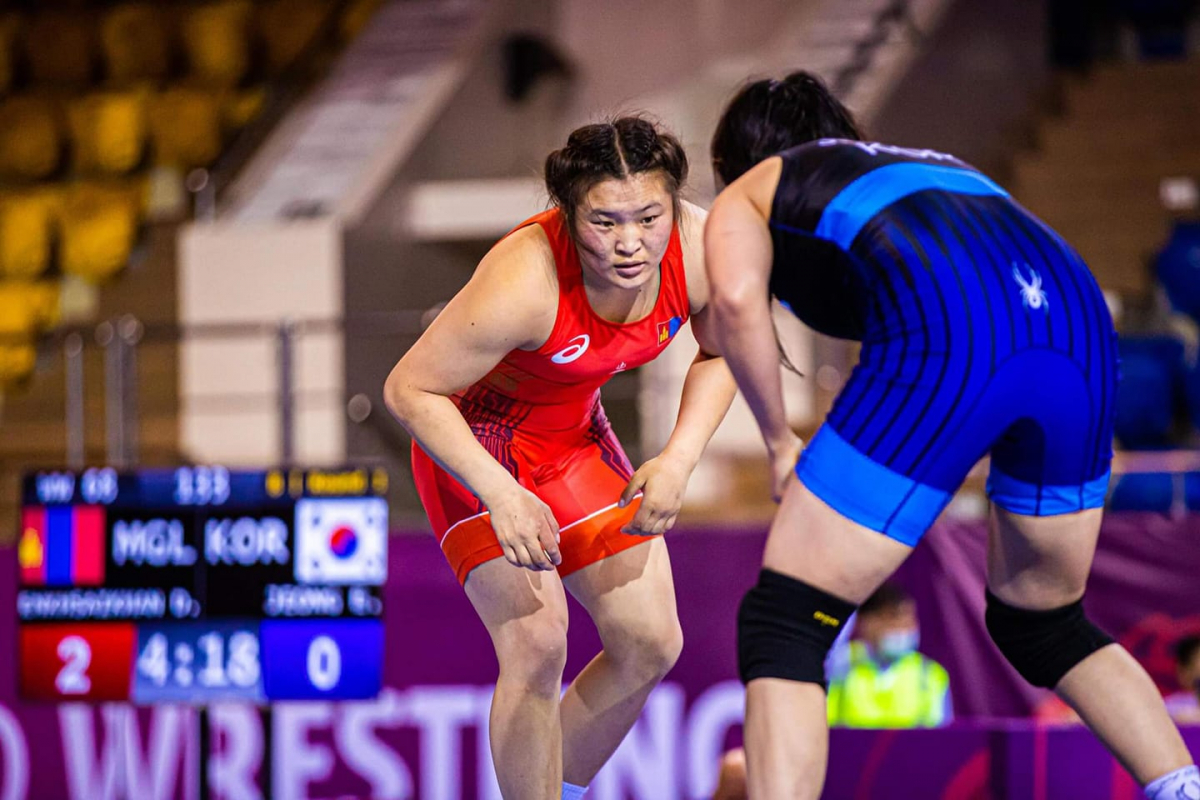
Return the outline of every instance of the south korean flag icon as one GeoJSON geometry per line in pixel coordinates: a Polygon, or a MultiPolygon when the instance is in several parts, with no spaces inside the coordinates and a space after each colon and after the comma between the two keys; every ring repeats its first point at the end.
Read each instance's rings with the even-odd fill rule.
{"type": "Polygon", "coordinates": [[[326,499],[305,498],[296,502],[296,528],[295,577],[298,583],[332,585],[382,585],[386,577],[388,517],[386,501],[380,498],[326,499]]]}

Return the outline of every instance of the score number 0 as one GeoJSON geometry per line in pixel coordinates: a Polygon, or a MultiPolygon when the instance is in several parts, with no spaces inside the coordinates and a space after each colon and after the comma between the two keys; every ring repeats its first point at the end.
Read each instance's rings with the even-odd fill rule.
{"type": "Polygon", "coordinates": [[[63,666],[56,677],[55,684],[60,693],[64,695],[83,695],[89,693],[92,683],[86,672],[92,661],[92,650],[88,641],[80,636],[72,635],[62,638],[57,647],[57,654],[63,662],[63,666]]]}
{"type": "Polygon", "coordinates": [[[309,680],[316,689],[323,691],[329,691],[336,687],[341,677],[341,652],[335,640],[325,635],[321,635],[314,638],[308,648],[306,660],[306,667],[309,680]]]}

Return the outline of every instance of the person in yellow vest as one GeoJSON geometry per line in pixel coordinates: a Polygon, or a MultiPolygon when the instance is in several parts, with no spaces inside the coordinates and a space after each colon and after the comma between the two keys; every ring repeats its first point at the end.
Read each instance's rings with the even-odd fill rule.
{"type": "Polygon", "coordinates": [[[831,664],[833,677],[828,688],[828,719],[831,727],[886,728],[938,727],[951,721],[953,715],[948,673],[941,665],[919,652],[919,628],[914,599],[896,584],[886,583],[869,598],[857,612],[854,639],[850,641],[844,665],[831,664]]]}
{"type": "MultiPolygon", "coordinates": [[[[940,664],[919,652],[919,629],[915,600],[895,583],[885,583],[858,610],[845,632],[854,636],[832,648],[827,669],[833,677],[828,686],[828,719],[831,727],[868,728],[904,728],[939,727],[952,721],[953,715],[948,673],[940,664]]],[[[717,786],[712,800],[747,800],[745,753],[739,748],[728,752],[722,757],[717,786]]]]}

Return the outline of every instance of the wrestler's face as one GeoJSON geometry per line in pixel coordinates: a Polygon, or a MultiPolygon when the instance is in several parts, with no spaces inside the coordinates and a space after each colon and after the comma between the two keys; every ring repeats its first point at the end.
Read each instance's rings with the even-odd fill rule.
{"type": "Polygon", "coordinates": [[[576,210],[576,240],[583,269],[591,278],[590,283],[629,289],[639,288],[653,279],[668,247],[673,227],[673,198],[667,187],[666,176],[660,171],[638,173],[622,179],[610,179],[599,182],[589,190],[576,210]]]}

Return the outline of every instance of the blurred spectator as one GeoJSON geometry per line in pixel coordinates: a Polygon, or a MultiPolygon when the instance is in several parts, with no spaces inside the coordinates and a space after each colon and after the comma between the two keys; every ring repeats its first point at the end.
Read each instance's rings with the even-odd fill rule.
{"type": "Polygon", "coordinates": [[[953,719],[948,675],[943,667],[919,652],[919,629],[915,600],[896,584],[886,583],[868,599],[857,612],[856,639],[850,643],[849,662],[844,672],[835,673],[829,685],[829,724],[835,727],[888,728],[938,727],[953,719]]]}
{"type": "MultiPolygon", "coordinates": [[[[915,600],[895,583],[884,583],[856,612],[854,626],[854,639],[849,643],[848,656],[841,665],[832,664],[828,695],[828,716],[830,727],[875,728],[903,728],[940,727],[952,721],[953,716],[948,674],[941,665],[919,652],[919,627],[915,600]]],[[[717,789],[712,800],[744,800],[747,796],[745,754],[740,748],[726,753],[722,758],[717,789]]]]}
{"type": "Polygon", "coordinates": [[[1187,724],[1200,724],[1200,636],[1188,636],[1181,639],[1176,646],[1177,677],[1183,689],[1165,698],[1168,710],[1177,722],[1187,724]]]}

